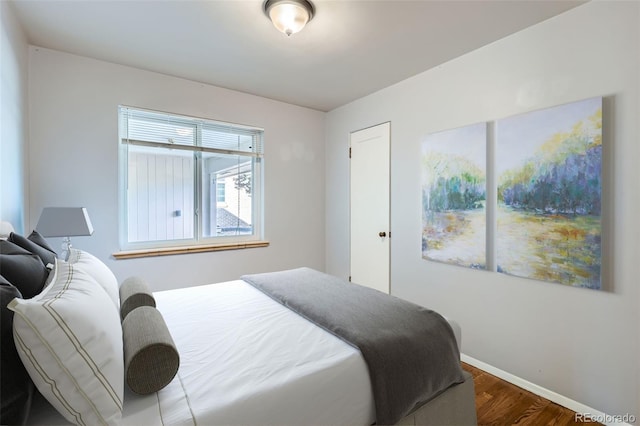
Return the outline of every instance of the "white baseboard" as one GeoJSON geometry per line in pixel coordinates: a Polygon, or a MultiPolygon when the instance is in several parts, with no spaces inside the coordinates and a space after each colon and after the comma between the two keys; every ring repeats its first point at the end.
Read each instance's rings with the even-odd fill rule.
{"type": "MultiPolygon", "coordinates": [[[[612,416],[578,402],[509,373],[464,354],[461,354],[462,361],[528,391],[551,401],[578,413],[587,414],[596,420],[606,425],[625,425],[630,426],[632,424],[617,420],[616,416],[612,416]]],[[[635,422],[635,418],[630,421],[635,422]]]]}

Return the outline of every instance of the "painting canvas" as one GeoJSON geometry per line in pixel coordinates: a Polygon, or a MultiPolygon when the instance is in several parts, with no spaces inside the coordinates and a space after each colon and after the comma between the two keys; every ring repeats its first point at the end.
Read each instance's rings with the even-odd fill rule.
{"type": "Polygon", "coordinates": [[[507,118],[496,122],[497,143],[496,148],[496,168],[498,191],[496,251],[498,272],[572,286],[601,289],[601,174],[602,152],[602,98],[598,97],[507,118]]]}
{"type": "Polygon", "coordinates": [[[485,211],[486,191],[486,123],[481,123],[432,134],[423,139],[421,148],[422,174],[422,255],[425,259],[439,261],[467,267],[482,269],[486,269],[486,215],[485,211]]]}

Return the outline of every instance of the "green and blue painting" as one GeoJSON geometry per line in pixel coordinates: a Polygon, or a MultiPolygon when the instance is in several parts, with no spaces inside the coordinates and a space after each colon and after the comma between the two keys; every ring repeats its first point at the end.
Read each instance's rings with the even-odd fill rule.
{"type": "Polygon", "coordinates": [[[422,257],[426,259],[479,269],[486,269],[486,214],[485,210],[486,194],[486,123],[481,123],[427,135],[421,143],[422,174],[422,257]]]}
{"type": "Polygon", "coordinates": [[[496,121],[496,171],[498,190],[496,253],[498,272],[523,277],[573,286],[601,289],[601,218],[602,112],[602,98],[598,97],[511,117],[496,121]]]}

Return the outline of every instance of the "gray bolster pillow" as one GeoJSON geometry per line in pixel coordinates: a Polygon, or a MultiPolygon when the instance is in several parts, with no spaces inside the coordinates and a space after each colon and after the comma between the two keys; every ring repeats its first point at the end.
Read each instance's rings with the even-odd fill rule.
{"type": "Polygon", "coordinates": [[[122,324],[123,330],[124,363],[125,369],[125,380],[130,389],[137,394],[147,394],[159,391],[172,381],[178,370],[180,361],[178,352],[165,322],[160,312],[153,307],[143,306],[133,310],[125,318],[122,324]]]}
{"type": "Polygon", "coordinates": [[[152,293],[146,281],[139,277],[130,277],[123,281],[119,289],[120,303],[120,309],[121,319],[124,320],[128,313],[141,306],[147,306],[156,307],[156,303],[152,293]]]}

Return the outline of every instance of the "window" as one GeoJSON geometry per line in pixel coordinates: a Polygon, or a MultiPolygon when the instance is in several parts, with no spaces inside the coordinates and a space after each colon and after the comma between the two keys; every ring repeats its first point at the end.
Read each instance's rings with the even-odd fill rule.
{"type": "Polygon", "coordinates": [[[225,203],[226,197],[226,192],[225,194],[226,188],[226,183],[224,182],[218,182],[216,187],[217,189],[216,195],[217,203],[225,203]]]}
{"type": "Polygon", "coordinates": [[[121,230],[121,249],[126,250],[216,244],[244,243],[261,240],[262,194],[262,129],[158,112],[130,108],[120,106],[119,111],[121,230]]]}

